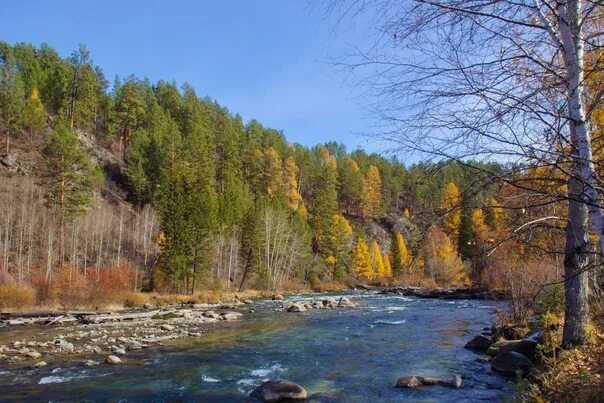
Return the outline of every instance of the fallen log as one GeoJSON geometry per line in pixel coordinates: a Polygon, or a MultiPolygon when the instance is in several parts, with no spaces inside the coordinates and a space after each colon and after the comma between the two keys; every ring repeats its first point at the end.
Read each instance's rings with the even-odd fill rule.
{"type": "Polygon", "coordinates": [[[128,313],[112,314],[108,314],[89,316],[83,316],[79,318],[81,322],[88,323],[99,323],[113,321],[123,321],[132,320],[149,319],[158,314],[161,310],[155,310],[153,311],[144,312],[128,313]]]}

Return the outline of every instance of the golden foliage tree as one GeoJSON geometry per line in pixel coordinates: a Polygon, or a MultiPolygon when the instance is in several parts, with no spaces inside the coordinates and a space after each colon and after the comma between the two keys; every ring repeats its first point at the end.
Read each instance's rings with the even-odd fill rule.
{"type": "Polygon", "coordinates": [[[266,190],[269,196],[274,197],[278,197],[283,192],[283,172],[281,159],[275,148],[269,147],[264,151],[265,163],[264,172],[265,178],[266,190]]]}
{"type": "Polygon", "coordinates": [[[46,119],[45,110],[39,94],[38,90],[34,88],[29,98],[26,100],[24,108],[24,124],[32,130],[38,131],[43,129],[46,123],[46,119]]]}
{"type": "Polygon", "coordinates": [[[288,204],[292,210],[298,210],[302,201],[302,197],[298,191],[298,179],[299,169],[295,162],[294,158],[290,156],[291,157],[286,158],[283,165],[285,184],[287,191],[288,204]]]}
{"type": "Polygon", "coordinates": [[[392,277],[392,274],[391,257],[389,253],[387,253],[383,255],[384,275],[386,277],[392,277]]]}
{"type": "Polygon", "coordinates": [[[450,181],[446,186],[443,193],[441,201],[441,206],[446,215],[443,221],[443,225],[453,244],[457,244],[461,221],[461,203],[462,201],[460,192],[457,186],[450,181]]]}
{"type": "Polygon", "coordinates": [[[394,237],[392,244],[392,268],[394,276],[400,276],[405,273],[410,273],[411,269],[411,255],[409,251],[406,243],[401,233],[399,232],[395,232],[394,237]]]}
{"type": "Polygon", "coordinates": [[[368,218],[374,218],[377,214],[381,205],[381,200],[382,182],[379,170],[376,166],[370,165],[363,181],[363,189],[361,203],[361,208],[363,217],[368,218]]]}
{"type": "Polygon", "coordinates": [[[430,277],[438,284],[444,286],[464,283],[468,280],[463,269],[463,264],[452,241],[445,232],[437,228],[433,228],[426,237],[423,250],[424,254],[424,271],[426,275],[430,277]]]}
{"type": "Polygon", "coordinates": [[[360,277],[370,280],[374,278],[374,273],[372,267],[372,261],[368,246],[366,242],[363,239],[359,238],[353,250],[352,257],[351,271],[360,277]]]}
{"type": "Polygon", "coordinates": [[[380,248],[378,242],[375,240],[373,240],[370,245],[370,251],[372,267],[373,272],[375,277],[383,277],[387,276],[386,273],[382,256],[380,248]]]}

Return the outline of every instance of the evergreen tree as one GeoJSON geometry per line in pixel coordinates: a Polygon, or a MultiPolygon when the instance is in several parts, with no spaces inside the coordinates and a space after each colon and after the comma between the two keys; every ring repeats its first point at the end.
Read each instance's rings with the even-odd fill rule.
{"type": "Polygon", "coordinates": [[[115,100],[115,110],[120,143],[120,150],[125,151],[130,144],[132,131],[141,123],[144,118],[145,112],[145,102],[143,98],[141,83],[131,77],[122,85],[114,89],[116,93],[115,100]]]}
{"type": "Polygon", "coordinates": [[[92,202],[91,163],[85,151],[81,148],[77,136],[69,127],[68,123],[61,119],[58,119],[44,149],[47,167],[47,173],[45,182],[47,189],[45,197],[48,205],[57,206],[60,212],[61,220],[64,221],[67,216],[85,211],[92,202]]]}
{"type": "Polygon", "coordinates": [[[336,191],[337,177],[337,167],[335,158],[329,154],[326,148],[320,148],[318,152],[321,163],[321,172],[315,184],[312,207],[312,218],[311,222],[314,232],[314,251],[326,259],[329,256],[333,256],[332,246],[330,241],[333,231],[333,216],[338,214],[337,189],[336,191]]]}
{"type": "Polygon", "coordinates": [[[0,122],[6,129],[6,152],[9,153],[10,149],[10,134],[19,128],[21,123],[24,105],[24,86],[16,66],[11,47],[4,42],[0,42],[0,122]]]}
{"type": "Polygon", "coordinates": [[[360,205],[363,192],[363,177],[357,164],[351,157],[346,157],[339,170],[339,192],[340,206],[349,214],[353,212],[359,214],[360,205]]]}

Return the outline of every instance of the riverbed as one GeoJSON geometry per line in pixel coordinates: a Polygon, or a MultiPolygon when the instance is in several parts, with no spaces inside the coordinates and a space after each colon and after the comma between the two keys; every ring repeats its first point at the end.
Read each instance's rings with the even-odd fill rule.
{"type": "MultiPolygon", "coordinates": [[[[499,401],[513,391],[510,379],[492,372],[488,363],[481,362],[477,354],[462,347],[474,335],[491,325],[495,309],[492,303],[481,300],[446,300],[384,295],[368,292],[353,292],[343,294],[324,294],[336,297],[344,294],[359,303],[359,307],[289,313],[277,310],[277,302],[269,300],[256,300],[243,320],[196,337],[167,342],[161,347],[129,354],[123,364],[113,366],[105,364],[89,368],[81,366],[70,367],[52,366],[28,370],[0,368],[0,400],[57,401],[179,401],[230,402],[247,401],[248,394],[265,379],[285,379],[301,384],[315,401],[332,402],[394,402],[398,401],[453,402],[499,401]],[[435,386],[411,390],[394,388],[397,379],[404,375],[446,376],[461,375],[464,384],[458,389],[435,386]]],[[[318,299],[316,294],[286,296],[286,301],[318,299]]]]}

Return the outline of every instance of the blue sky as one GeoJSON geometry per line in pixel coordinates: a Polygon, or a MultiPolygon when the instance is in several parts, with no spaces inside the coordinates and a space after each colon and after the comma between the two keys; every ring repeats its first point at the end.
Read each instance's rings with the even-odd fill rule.
{"type": "Polygon", "coordinates": [[[363,36],[350,30],[333,34],[333,22],[324,20],[322,11],[310,7],[313,3],[302,0],[141,1],[80,1],[4,0],[0,7],[0,39],[9,42],[47,43],[66,56],[81,43],[87,46],[95,63],[100,65],[111,82],[116,74],[123,77],[133,74],[156,81],[160,79],[174,80],[180,84],[187,82],[193,85],[200,96],[208,95],[235,112],[239,112],[245,119],[256,118],[267,126],[283,130],[289,140],[307,145],[330,140],[342,141],[349,149],[366,144],[366,140],[355,134],[369,130],[370,122],[354,87],[344,83],[344,77],[329,61],[329,55],[342,55],[363,36]]]}

